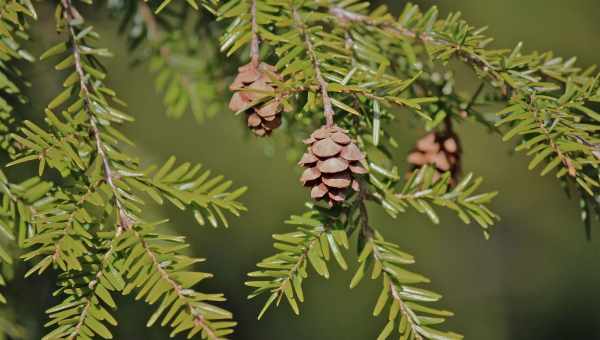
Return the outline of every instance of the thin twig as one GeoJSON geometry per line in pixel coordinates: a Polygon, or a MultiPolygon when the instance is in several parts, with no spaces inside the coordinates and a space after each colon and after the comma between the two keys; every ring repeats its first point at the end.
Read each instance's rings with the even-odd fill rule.
{"type": "MultiPolygon", "coordinates": [[[[418,325],[417,321],[412,318],[413,313],[411,313],[406,305],[402,299],[398,291],[391,278],[388,278],[389,286],[391,293],[393,299],[397,301],[400,307],[400,310],[410,325],[412,333],[414,336],[415,340],[423,340],[423,338],[418,331],[417,325],[418,325]]],[[[388,276],[388,275],[384,273],[384,276],[388,276]]]]}
{"type": "Polygon", "coordinates": [[[476,103],[479,97],[483,91],[485,87],[485,83],[486,82],[482,81],[472,96],[464,110],[464,112],[468,115],[469,112],[476,103]]]}
{"type": "Polygon", "coordinates": [[[208,322],[202,314],[197,313],[194,307],[189,300],[184,294],[183,289],[170,275],[163,267],[162,263],[158,259],[144,238],[138,232],[134,230],[135,235],[151,260],[153,264],[163,280],[165,280],[173,289],[179,298],[184,300],[189,313],[193,316],[194,323],[205,331],[209,339],[216,340],[221,339],[209,325],[208,322]]]}
{"type": "MultiPolygon", "coordinates": [[[[365,202],[368,194],[366,190],[362,189],[359,193],[359,205],[361,225],[361,231],[366,238],[372,243],[373,257],[378,262],[382,263],[382,257],[375,243],[375,232],[369,224],[368,211],[365,202]]],[[[400,307],[400,311],[408,322],[410,324],[411,330],[416,340],[423,340],[423,337],[418,333],[417,328],[418,322],[412,318],[414,314],[410,312],[408,308],[402,299],[393,281],[385,271],[383,275],[387,278],[391,294],[393,299],[396,300],[400,307]]]]}
{"type": "Polygon", "coordinates": [[[465,58],[471,65],[480,67],[484,71],[488,72],[497,82],[503,80],[497,69],[486,60],[477,54],[463,50],[461,46],[452,43],[448,41],[437,39],[427,33],[423,32],[412,31],[394,20],[372,20],[369,16],[353,12],[340,7],[331,7],[328,12],[341,20],[349,22],[358,22],[369,26],[378,28],[388,33],[405,38],[410,38],[418,40],[424,43],[432,43],[438,45],[442,45],[449,46],[455,49],[459,56],[465,58]]]}
{"type": "Polygon", "coordinates": [[[68,26],[71,40],[73,45],[72,50],[74,58],[74,63],[76,71],[79,77],[80,89],[83,93],[84,97],[84,103],[90,115],[90,122],[92,129],[93,136],[98,154],[102,161],[106,183],[108,184],[113,194],[116,208],[117,208],[118,218],[117,236],[131,227],[132,222],[121,200],[116,186],[113,181],[114,177],[113,171],[110,164],[110,160],[106,153],[105,147],[102,141],[101,133],[97,125],[97,119],[91,109],[91,91],[87,83],[87,76],[83,69],[81,58],[80,46],[77,40],[77,34],[74,27],[70,22],[81,16],[73,6],[70,0],[61,0],[64,12],[64,16],[68,26]]]}
{"type": "Polygon", "coordinates": [[[561,151],[561,150],[553,138],[551,133],[546,126],[546,121],[540,117],[537,108],[532,107],[531,105],[534,101],[533,96],[530,96],[530,102],[529,108],[530,112],[533,112],[534,116],[541,131],[542,131],[550,145],[551,148],[556,154],[559,158],[562,164],[567,168],[568,174],[572,177],[577,177],[577,170],[574,165],[570,157],[561,151]]]}
{"type": "MultiPolygon", "coordinates": [[[[106,154],[104,145],[102,142],[101,134],[97,126],[96,117],[91,115],[90,122],[98,154],[102,161],[103,165],[105,181],[109,186],[113,194],[115,205],[117,209],[119,222],[116,233],[117,237],[125,230],[131,226],[131,221],[120,199],[117,188],[113,181],[113,172],[110,165],[110,161],[106,154]]],[[[77,35],[74,27],[71,23],[74,19],[79,18],[79,14],[73,6],[70,0],[61,0],[63,10],[63,14],[69,28],[70,38],[73,44],[72,48],[76,72],[79,76],[80,88],[84,95],[84,104],[90,113],[91,102],[90,98],[91,91],[86,82],[87,78],[82,65],[80,47],[77,40],[77,35]]],[[[87,301],[79,316],[79,320],[75,326],[74,331],[69,335],[69,339],[76,339],[82,328],[92,304],[92,298],[88,296],[87,301]]],[[[88,285],[91,294],[93,294],[101,276],[103,275],[102,271],[114,249],[112,243],[111,246],[102,258],[100,267],[93,280],[88,285]]]]}
{"type": "MultiPolygon", "coordinates": [[[[93,280],[89,282],[88,287],[90,290],[91,295],[95,295],[95,288],[97,287],[101,277],[104,275],[103,272],[109,262],[108,260],[114,251],[114,244],[111,243],[111,245],[106,253],[102,256],[102,260],[93,280]]],[[[73,340],[77,339],[85,322],[88,313],[93,303],[93,299],[89,296],[85,298],[87,300],[84,307],[79,315],[79,320],[75,327],[73,332],[69,336],[68,340],[73,340]]]]}
{"type": "Polygon", "coordinates": [[[308,254],[315,245],[317,245],[321,237],[325,232],[325,228],[317,235],[313,235],[313,237],[305,247],[302,253],[298,258],[296,262],[293,266],[288,272],[287,276],[284,281],[273,291],[278,294],[278,299],[281,299],[285,293],[285,288],[287,284],[291,284],[294,276],[299,270],[308,258],[308,254]]]}
{"type": "Polygon", "coordinates": [[[138,3],[138,9],[141,16],[146,26],[149,39],[152,41],[158,41],[160,37],[160,30],[158,24],[154,15],[151,9],[145,1],[139,0],[138,3]]]}
{"type": "Polygon", "coordinates": [[[335,113],[332,106],[332,102],[328,92],[328,85],[322,75],[320,62],[318,58],[313,44],[308,33],[305,25],[297,9],[294,7],[292,10],[293,17],[295,24],[303,36],[308,54],[312,62],[315,73],[315,76],[319,84],[321,91],[324,109],[324,113],[326,120],[326,126],[331,128],[334,124],[334,120],[333,117],[335,113]]]}
{"type": "Polygon", "coordinates": [[[258,67],[260,60],[260,54],[258,29],[257,18],[257,0],[251,0],[251,30],[252,34],[251,43],[251,48],[250,52],[251,56],[251,62],[254,67],[258,67]]]}

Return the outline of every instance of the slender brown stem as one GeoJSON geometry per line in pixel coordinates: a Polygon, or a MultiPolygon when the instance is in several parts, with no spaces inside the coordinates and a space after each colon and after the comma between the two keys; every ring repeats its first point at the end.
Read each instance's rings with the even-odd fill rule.
{"type": "Polygon", "coordinates": [[[447,135],[451,135],[454,134],[452,118],[451,115],[446,115],[444,119],[444,126],[445,132],[447,135]]]}
{"type": "Polygon", "coordinates": [[[139,0],[138,3],[138,9],[140,14],[146,25],[148,36],[151,41],[155,41],[159,40],[160,34],[160,30],[154,14],[151,9],[145,1],[139,0]]]}
{"type": "MultiPolygon", "coordinates": [[[[375,261],[382,263],[382,256],[375,243],[374,245],[375,236],[375,232],[369,224],[369,220],[368,211],[365,202],[367,198],[368,194],[366,190],[361,189],[359,196],[359,203],[361,226],[361,231],[368,241],[372,243],[373,257],[375,261]]],[[[422,336],[417,331],[418,322],[413,317],[414,314],[410,312],[392,280],[386,272],[382,273],[387,279],[392,298],[397,301],[400,307],[400,311],[409,323],[412,332],[416,340],[423,340],[422,336]]]]}
{"type": "Polygon", "coordinates": [[[329,9],[329,13],[335,16],[339,19],[343,21],[350,22],[358,22],[366,24],[370,26],[376,26],[381,28],[389,32],[401,35],[412,38],[418,38],[426,40],[431,40],[432,38],[428,36],[424,35],[420,35],[400,25],[398,25],[392,21],[377,21],[373,20],[367,16],[357,13],[349,11],[340,7],[332,7],[329,9]]]}
{"type": "Polygon", "coordinates": [[[326,120],[326,126],[331,127],[334,125],[334,119],[333,117],[335,113],[333,109],[332,102],[328,92],[328,85],[323,76],[321,70],[321,65],[310,37],[305,25],[297,9],[294,7],[292,10],[293,18],[296,26],[300,31],[303,37],[307,52],[312,62],[315,73],[315,76],[319,84],[322,96],[324,109],[324,113],[326,120]]]}
{"type": "Polygon", "coordinates": [[[294,276],[303,265],[308,257],[308,254],[313,247],[319,243],[320,237],[325,233],[325,229],[318,234],[313,237],[305,247],[305,248],[300,256],[297,260],[293,267],[288,271],[288,275],[275,291],[279,294],[279,298],[281,298],[285,292],[286,285],[292,282],[294,276]]]}
{"type": "MultiPolygon", "coordinates": [[[[551,148],[557,155],[562,163],[568,171],[568,174],[572,177],[577,177],[577,169],[575,168],[571,159],[569,156],[564,154],[558,146],[555,141],[552,137],[551,133],[546,126],[546,123],[544,119],[540,118],[538,110],[530,105],[529,110],[534,113],[534,116],[540,129],[546,137],[546,138],[549,143],[551,148]]],[[[530,97],[530,102],[534,102],[533,97],[530,97]]]]}
{"type": "Polygon", "coordinates": [[[465,109],[467,112],[475,105],[484,88],[485,88],[485,82],[482,81],[478,87],[469,101],[465,109]]]}
{"type": "Polygon", "coordinates": [[[260,60],[260,52],[259,45],[260,41],[259,40],[257,18],[257,0],[251,0],[251,28],[252,34],[250,55],[251,53],[251,62],[254,67],[258,67],[260,60]]]}
{"type": "MultiPolygon", "coordinates": [[[[107,252],[102,256],[102,260],[93,280],[87,285],[90,290],[90,292],[93,296],[95,293],[95,289],[97,286],[101,277],[103,276],[103,271],[107,265],[111,256],[115,249],[112,243],[107,252]]],[[[88,313],[93,303],[93,299],[87,296],[85,305],[79,315],[79,318],[74,330],[69,336],[68,340],[73,340],[77,339],[85,322],[88,313]]]]}
{"type": "Polygon", "coordinates": [[[90,115],[90,123],[94,140],[98,154],[102,161],[105,179],[113,194],[118,216],[117,236],[125,230],[130,228],[132,222],[120,198],[117,187],[114,182],[114,175],[110,164],[110,160],[106,153],[105,146],[102,140],[102,136],[97,124],[97,119],[91,110],[91,91],[87,81],[88,77],[83,69],[81,58],[80,46],[77,39],[77,34],[74,27],[70,22],[81,16],[73,6],[70,0],[61,0],[64,12],[64,17],[69,27],[70,38],[73,44],[72,49],[74,60],[75,70],[79,77],[80,89],[83,93],[84,103],[90,115]]]}
{"type": "Polygon", "coordinates": [[[186,301],[185,304],[189,312],[193,317],[194,323],[205,331],[209,339],[216,340],[221,339],[210,326],[204,316],[196,312],[195,308],[184,294],[183,289],[169,274],[163,267],[163,265],[156,256],[144,238],[136,231],[134,231],[135,235],[146,252],[152,263],[164,281],[171,286],[179,298],[186,301]]]}
{"type": "Polygon", "coordinates": [[[600,144],[593,144],[582,138],[578,136],[575,136],[576,139],[581,143],[591,148],[592,150],[593,155],[599,160],[600,160],[600,144]]]}
{"type": "Polygon", "coordinates": [[[341,20],[348,22],[355,22],[362,23],[369,26],[378,28],[386,32],[400,37],[416,39],[424,43],[431,43],[439,45],[444,45],[453,47],[457,52],[460,57],[464,58],[467,62],[473,66],[478,67],[489,74],[495,81],[502,81],[502,78],[497,69],[486,60],[476,53],[466,51],[459,45],[453,44],[448,41],[437,39],[425,32],[421,32],[413,31],[390,19],[384,20],[374,20],[365,15],[349,11],[340,7],[331,7],[328,12],[341,20]]]}
{"type": "MultiPolygon", "coordinates": [[[[389,287],[391,294],[393,299],[397,301],[400,307],[400,310],[410,325],[411,329],[413,335],[415,340],[423,340],[423,338],[417,330],[417,325],[418,325],[417,321],[412,318],[413,313],[411,313],[406,305],[402,299],[395,284],[393,284],[392,280],[388,277],[389,287]]],[[[389,275],[385,274],[383,275],[387,276],[389,275]]]]}
{"type": "MultiPolygon", "coordinates": [[[[98,154],[102,161],[104,172],[104,179],[110,188],[113,194],[119,222],[117,227],[116,236],[120,235],[124,230],[129,229],[131,222],[126,210],[120,199],[117,188],[113,181],[114,177],[110,162],[105,150],[100,131],[97,125],[97,120],[95,116],[90,114],[90,123],[92,128],[92,132],[98,154]]],[[[83,93],[84,99],[84,104],[90,113],[91,102],[90,103],[91,91],[87,83],[87,77],[83,69],[81,58],[80,46],[77,40],[77,35],[74,27],[70,22],[81,16],[73,6],[70,0],[61,0],[64,18],[67,23],[71,41],[74,60],[75,70],[79,77],[80,89],[83,93]]],[[[86,297],[87,301],[80,314],[78,321],[68,339],[76,339],[80,333],[92,304],[92,297],[86,297]]],[[[102,272],[114,250],[113,244],[103,256],[98,271],[95,275],[93,280],[88,284],[91,294],[95,294],[94,292],[103,273],[102,272]]]]}

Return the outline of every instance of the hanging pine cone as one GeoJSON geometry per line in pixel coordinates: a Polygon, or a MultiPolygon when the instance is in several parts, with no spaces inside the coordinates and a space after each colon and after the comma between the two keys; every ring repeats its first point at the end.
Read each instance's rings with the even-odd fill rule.
{"type": "Polygon", "coordinates": [[[276,88],[272,80],[281,78],[276,72],[276,67],[265,63],[261,63],[257,66],[251,63],[238,68],[238,74],[234,81],[229,87],[234,93],[229,103],[230,110],[237,112],[245,108],[247,124],[253,133],[258,136],[269,136],[273,130],[281,125],[281,115],[282,107],[280,98],[274,98],[257,105],[251,105],[254,103],[265,98],[274,92],[276,88]]]}
{"type": "Polygon", "coordinates": [[[457,135],[453,133],[439,133],[431,132],[420,139],[413,150],[409,155],[407,160],[413,167],[413,171],[426,165],[432,165],[436,170],[434,176],[434,180],[439,179],[442,174],[449,171],[451,174],[451,183],[456,183],[460,172],[461,149],[459,140],[457,135]]]}
{"type": "Polygon", "coordinates": [[[350,188],[359,192],[359,182],[355,179],[356,175],[367,174],[367,169],[362,166],[361,161],[365,159],[364,155],[348,135],[346,131],[336,126],[332,127],[323,126],[311,134],[310,138],[303,141],[309,147],[298,164],[305,168],[300,180],[307,187],[311,187],[311,197],[316,200],[325,199],[331,207],[335,204],[344,202],[349,193],[350,188]]]}

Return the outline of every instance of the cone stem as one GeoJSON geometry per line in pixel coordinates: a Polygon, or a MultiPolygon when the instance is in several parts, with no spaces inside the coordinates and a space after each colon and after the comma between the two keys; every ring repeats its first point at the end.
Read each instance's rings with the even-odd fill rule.
{"type": "Polygon", "coordinates": [[[292,10],[294,20],[297,27],[301,32],[304,38],[304,42],[307,49],[307,53],[311,59],[315,73],[315,76],[318,82],[321,91],[325,118],[327,127],[334,127],[334,112],[331,99],[328,92],[328,85],[323,76],[321,70],[321,66],[312,42],[300,15],[295,7],[292,10]]]}
{"type": "Polygon", "coordinates": [[[143,20],[146,25],[149,40],[153,42],[157,42],[160,37],[160,30],[157,22],[152,11],[147,4],[143,1],[138,1],[138,10],[143,20]]]}
{"type": "Polygon", "coordinates": [[[453,127],[452,120],[450,115],[449,115],[444,118],[444,125],[446,134],[449,135],[453,134],[453,127]]]}
{"type": "Polygon", "coordinates": [[[256,0],[251,0],[251,26],[252,30],[251,51],[250,50],[251,58],[251,62],[254,67],[257,67],[259,64],[260,55],[259,44],[258,28],[257,19],[257,7],[256,0]]]}

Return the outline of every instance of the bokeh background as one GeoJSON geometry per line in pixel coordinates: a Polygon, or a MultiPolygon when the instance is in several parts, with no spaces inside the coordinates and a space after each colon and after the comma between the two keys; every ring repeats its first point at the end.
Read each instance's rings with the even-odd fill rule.
{"type": "MultiPolygon", "coordinates": [[[[554,180],[527,171],[525,156],[511,154],[509,145],[474,124],[466,124],[459,129],[465,151],[464,168],[486,178],[484,189],[501,191],[492,208],[503,217],[489,241],[485,241],[477,225],[463,225],[454,215],[442,213],[442,224],[434,226],[423,216],[410,212],[394,220],[374,211],[373,224],[389,239],[416,256],[417,262],[413,269],[429,276],[433,280],[432,288],[446,295],[441,304],[457,314],[448,322],[448,328],[462,332],[468,339],[503,340],[600,339],[600,270],[600,225],[594,225],[592,241],[586,241],[576,202],[568,200],[554,180]]],[[[169,120],[163,113],[160,97],[155,94],[151,77],[144,67],[131,68],[123,39],[116,34],[116,22],[109,23],[107,14],[96,14],[97,24],[115,57],[107,62],[111,84],[129,104],[129,110],[138,120],[125,131],[137,144],[136,152],[144,159],[159,162],[174,154],[181,160],[200,162],[251,190],[242,198],[250,210],[227,230],[196,226],[190,215],[168,208],[157,209],[156,216],[169,216],[176,231],[189,237],[193,254],[209,259],[201,268],[216,275],[201,288],[210,291],[223,291],[228,298],[226,307],[234,312],[239,325],[233,339],[247,340],[280,339],[351,340],[374,339],[385,323],[384,318],[375,318],[370,314],[379,290],[379,282],[366,280],[353,291],[347,287],[353,273],[334,269],[330,281],[313,275],[306,283],[306,300],[297,318],[286,305],[271,310],[261,322],[255,319],[263,300],[246,300],[245,274],[254,269],[257,261],[272,253],[271,235],[293,230],[282,222],[291,214],[301,212],[308,194],[298,184],[295,166],[287,160],[284,146],[256,140],[248,135],[239,119],[227,111],[199,126],[190,114],[179,120],[169,120]]],[[[581,66],[597,63],[600,56],[600,2],[596,0],[441,0],[437,1],[415,1],[425,7],[438,5],[442,13],[460,10],[472,24],[491,27],[488,33],[497,38],[496,46],[510,47],[523,40],[528,50],[553,50],[564,57],[578,56],[581,66]]],[[[16,280],[10,287],[19,297],[19,313],[33,340],[41,338],[44,310],[53,302],[49,296],[53,289],[48,278],[37,278],[32,280],[16,280]]],[[[121,298],[118,313],[120,324],[114,333],[116,339],[167,339],[168,332],[159,328],[146,329],[145,322],[152,311],[142,303],[134,303],[128,298],[121,298]]],[[[34,81],[29,95],[33,98],[33,110],[23,113],[38,120],[47,102],[55,94],[62,79],[52,72],[50,62],[28,67],[25,71],[34,81]]],[[[37,53],[59,40],[50,20],[42,20],[35,25],[32,48],[37,53]]],[[[399,153],[407,150],[422,132],[400,122],[395,132],[402,144],[399,153]]],[[[42,16],[52,17],[46,2],[40,4],[42,16]]],[[[390,0],[388,4],[398,12],[404,1],[390,0]]],[[[465,88],[476,86],[471,77],[464,76],[465,88]]],[[[17,175],[27,176],[29,170],[20,167],[17,175]]],[[[356,258],[350,251],[347,256],[350,261],[356,258]]]]}

